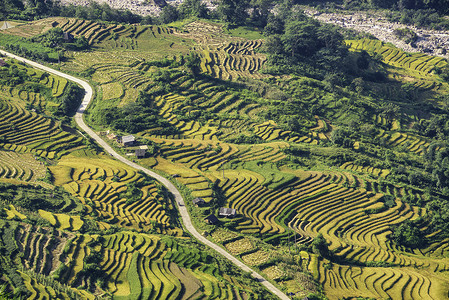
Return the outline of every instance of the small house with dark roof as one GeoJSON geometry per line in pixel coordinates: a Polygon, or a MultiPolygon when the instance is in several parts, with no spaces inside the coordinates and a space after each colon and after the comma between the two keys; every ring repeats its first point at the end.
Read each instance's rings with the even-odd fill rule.
{"type": "Polygon", "coordinates": [[[67,32],[63,32],[63,37],[64,41],[68,42],[70,43],[74,41],[74,36],[71,34],[67,32]]]}
{"type": "Polygon", "coordinates": [[[141,158],[145,158],[146,154],[146,150],[144,149],[136,149],[135,152],[136,157],[140,159],[141,158]]]}
{"type": "Polygon", "coordinates": [[[205,204],[205,200],[201,198],[194,198],[192,201],[194,205],[199,206],[203,206],[205,204]]]}
{"type": "Polygon", "coordinates": [[[215,225],[219,223],[219,221],[217,217],[214,215],[212,214],[210,215],[204,219],[206,223],[210,224],[211,225],[215,225]]]}
{"type": "Polygon", "coordinates": [[[7,63],[2,59],[0,59],[0,67],[8,66],[7,65],[7,63]]]}
{"type": "Polygon", "coordinates": [[[235,217],[237,213],[235,209],[229,208],[225,208],[223,207],[219,209],[219,216],[222,217],[226,217],[231,218],[235,217]]]}
{"type": "Polygon", "coordinates": [[[130,146],[134,145],[135,141],[136,141],[134,136],[133,135],[129,135],[127,136],[122,136],[121,139],[121,144],[124,146],[130,146]]]}

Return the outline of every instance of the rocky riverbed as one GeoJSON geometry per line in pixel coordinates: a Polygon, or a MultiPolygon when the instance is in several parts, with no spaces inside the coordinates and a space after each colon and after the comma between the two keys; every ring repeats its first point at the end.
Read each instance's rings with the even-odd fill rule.
{"type": "Polygon", "coordinates": [[[429,30],[403,24],[390,22],[384,17],[377,13],[369,14],[362,12],[340,13],[324,13],[308,8],[304,8],[304,12],[308,15],[322,22],[335,24],[342,27],[356,30],[356,31],[368,33],[385,42],[389,42],[402,49],[408,52],[423,52],[431,55],[435,55],[449,58],[449,31],[441,31],[429,30]],[[418,38],[414,45],[408,44],[394,35],[393,30],[404,28],[407,27],[412,30],[417,34],[418,38]]]}
{"type": "MultiPolygon", "coordinates": [[[[134,13],[144,16],[150,15],[152,16],[160,14],[161,7],[152,1],[144,0],[96,0],[94,1],[100,4],[107,3],[111,7],[115,9],[129,10],[134,13]]],[[[67,5],[72,4],[78,6],[87,6],[92,0],[60,0],[61,5],[67,5]]],[[[172,1],[167,1],[168,4],[172,1]]]]}

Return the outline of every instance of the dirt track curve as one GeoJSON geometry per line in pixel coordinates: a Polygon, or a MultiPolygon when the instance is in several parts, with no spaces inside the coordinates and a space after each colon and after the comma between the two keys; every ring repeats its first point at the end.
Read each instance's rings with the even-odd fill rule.
{"type": "Polygon", "coordinates": [[[83,114],[86,110],[90,102],[93,98],[93,88],[85,81],[80,79],[53,69],[43,65],[7,52],[0,50],[0,54],[8,56],[23,62],[31,66],[70,80],[80,85],[86,92],[82,102],[75,115],[75,120],[79,127],[83,130],[103,148],[108,153],[115,158],[128,165],[134,168],[142,171],[160,182],[173,194],[185,228],[191,235],[204,244],[218,252],[245,272],[250,272],[253,277],[275,295],[284,300],[290,299],[289,297],[259,274],[223,249],[218,245],[210,241],[200,234],[194,227],[182,196],[176,187],[170,181],[158,174],[135,163],[126,159],[120,155],[91,129],[90,127],[86,125],[83,119],[83,114]]]}

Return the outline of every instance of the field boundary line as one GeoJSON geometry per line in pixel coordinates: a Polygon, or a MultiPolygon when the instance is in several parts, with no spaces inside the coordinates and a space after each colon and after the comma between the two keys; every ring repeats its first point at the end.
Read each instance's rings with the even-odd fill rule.
{"type": "Polygon", "coordinates": [[[92,99],[93,99],[93,90],[89,83],[83,80],[27,59],[2,50],[0,50],[0,54],[10,57],[34,67],[64,78],[80,85],[85,91],[84,97],[75,115],[75,121],[79,127],[89,135],[93,139],[109,154],[113,157],[129,166],[142,171],[162,183],[174,196],[180,214],[185,227],[188,232],[199,241],[222,255],[238,267],[245,272],[250,272],[253,278],[259,282],[264,286],[272,293],[281,299],[286,300],[290,299],[289,297],[259,274],[242,262],[233,256],[218,245],[208,240],[197,231],[193,225],[186,207],[185,202],[181,194],[174,184],[164,177],[125,158],[120,155],[108,144],[100,137],[84,122],[83,115],[92,99]]]}

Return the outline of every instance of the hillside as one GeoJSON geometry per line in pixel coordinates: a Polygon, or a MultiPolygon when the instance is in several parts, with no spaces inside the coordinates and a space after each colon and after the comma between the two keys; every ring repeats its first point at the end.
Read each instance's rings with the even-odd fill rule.
{"type": "MultiPolygon", "coordinates": [[[[120,154],[171,179],[181,190],[196,229],[296,299],[310,298],[441,299],[448,298],[448,171],[447,121],[448,63],[444,58],[405,52],[392,45],[317,23],[299,13],[294,21],[270,19],[263,32],[251,27],[226,28],[222,22],[207,20],[186,20],[166,25],[127,25],[59,17],[38,20],[0,32],[1,39],[11,41],[20,36],[41,39],[21,41],[24,48],[41,40],[44,33],[58,28],[89,44],[87,49],[67,50],[50,64],[62,71],[85,78],[95,89],[95,99],[86,112],[85,121],[120,154]],[[123,146],[115,136],[132,135],[138,140],[135,145],[123,146]],[[220,217],[221,207],[236,209],[235,218],[220,217]],[[215,225],[204,221],[211,215],[219,216],[215,225]],[[143,159],[134,156],[138,149],[146,150],[143,159]],[[191,201],[202,198],[205,204],[197,206],[191,201]]],[[[189,236],[182,227],[173,198],[158,181],[111,158],[73,126],[68,96],[78,94],[67,80],[37,70],[8,58],[1,71],[0,106],[1,245],[1,279],[9,289],[33,299],[41,297],[80,298],[107,297],[133,299],[267,299],[272,296],[255,281],[189,236]]]]}

